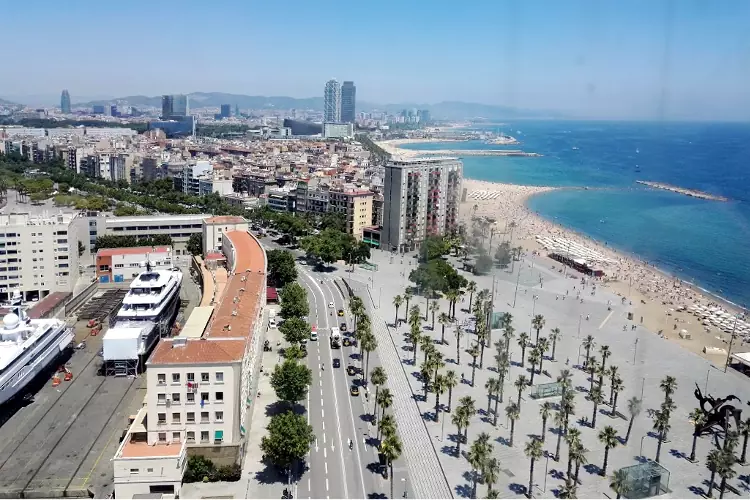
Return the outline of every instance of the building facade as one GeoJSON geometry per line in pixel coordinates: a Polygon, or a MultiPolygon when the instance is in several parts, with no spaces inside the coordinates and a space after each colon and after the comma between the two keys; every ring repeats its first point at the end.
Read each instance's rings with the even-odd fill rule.
{"type": "Polygon", "coordinates": [[[346,123],[354,123],[356,115],[356,87],[352,81],[344,81],[341,90],[341,122],[346,123]]]}
{"type": "Polygon", "coordinates": [[[188,95],[179,94],[175,95],[162,95],[162,111],[161,118],[164,120],[169,120],[182,118],[189,115],[189,99],[188,95]]]}
{"type": "Polygon", "coordinates": [[[64,114],[69,114],[71,111],[71,104],[70,95],[67,89],[64,89],[61,94],[61,112],[64,114]]]}
{"type": "Polygon", "coordinates": [[[339,123],[341,120],[341,88],[339,82],[333,78],[326,83],[324,91],[324,122],[335,123],[339,123]]]}
{"type": "Polygon", "coordinates": [[[0,301],[6,301],[13,292],[17,290],[23,294],[24,299],[29,301],[40,300],[54,292],[72,292],[79,275],[79,253],[78,242],[86,237],[82,234],[85,227],[84,219],[76,214],[61,213],[50,216],[23,214],[0,215],[0,301]]]}
{"type": "Polygon", "coordinates": [[[161,247],[139,247],[98,249],[95,260],[97,281],[101,283],[113,283],[130,281],[146,270],[145,265],[147,261],[156,269],[168,269],[174,266],[172,257],[173,251],[171,246],[163,246],[161,247]]]}
{"type": "Polygon", "coordinates": [[[334,138],[348,138],[354,136],[354,127],[352,123],[324,123],[323,128],[323,135],[325,139],[334,138]]]}
{"type": "Polygon", "coordinates": [[[345,217],[346,223],[347,233],[353,236],[358,240],[362,240],[363,234],[363,229],[370,226],[372,221],[372,210],[374,194],[372,191],[366,189],[352,188],[333,188],[329,190],[329,196],[328,211],[341,214],[345,217]]]}
{"type": "Polygon", "coordinates": [[[462,162],[456,158],[434,158],[397,159],[389,161],[386,166],[384,179],[383,228],[381,234],[381,247],[390,251],[406,252],[417,249],[428,235],[453,234],[457,229],[462,177],[462,162]]]}
{"type": "Polygon", "coordinates": [[[221,251],[223,244],[223,238],[226,233],[233,231],[243,231],[247,232],[249,228],[248,222],[243,217],[235,216],[216,216],[204,219],[202,236],[203,244],[203,256],[207,255],[212,252],[221,251]]]}
{"type": "Polygon", "coordinates": [[[81,237],[82,242],[89,244],[89,251],[93,254],[97,236],[105,235],[114,235],[144,237],[162,234],[171,236],[175,255],[186,255],[188,240],[192,234],[202,234],[202,220],[212,216],[205,214],[183,214],[175,215],[116,217],[94,214],[88,218],[88,226],[89,236],[88,241],[81,237]]]}

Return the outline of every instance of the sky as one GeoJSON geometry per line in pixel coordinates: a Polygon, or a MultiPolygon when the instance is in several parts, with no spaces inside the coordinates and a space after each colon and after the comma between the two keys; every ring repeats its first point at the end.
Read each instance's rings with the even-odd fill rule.
{"type": "Polygon", "coordinates": [[[94,98],[197,92],[223,92],[253,95],[321,96],[326,79],[353,80],[357,84],[357,100],[379,103],[434,103],[448,100],[497,104],[537,110],[553,110],[582,118],[750,120],[750,0],[515,0],[380,0],[372,3],[343,0],[185,0],[181,2],[58,0],[8,0],[0,13],[6,47],[17,47],[0,80],[0,97],[36,105],[45,99],[58,102],[61,89],[69,88],[73,102],[94,98]]]}

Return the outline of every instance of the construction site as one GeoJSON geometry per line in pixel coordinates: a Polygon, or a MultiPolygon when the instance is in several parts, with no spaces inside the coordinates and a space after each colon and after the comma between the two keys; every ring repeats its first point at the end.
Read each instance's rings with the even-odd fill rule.
{"type": "MultiPolygon", "coordinates": [[[[146,393],[146,376],[108,377],[102,371],[102,339],[109,325],[109,317],[119,309],[126,290],[110,288],[97,291],[72,313],[65,311],[65,319],[75,332],[73,347],[60,363],[38,378],[27,388],[26,395],[0,408],[0,498],[36,498],[87,497],[105,498],[114,494],[113,469],[111,461],[130,423],[130,419],[143,406],[146,393]]],[[[181,311],[200,300],[200,292],[192,292],[193,283],[186,283],[182,291],[181,311]]]]}

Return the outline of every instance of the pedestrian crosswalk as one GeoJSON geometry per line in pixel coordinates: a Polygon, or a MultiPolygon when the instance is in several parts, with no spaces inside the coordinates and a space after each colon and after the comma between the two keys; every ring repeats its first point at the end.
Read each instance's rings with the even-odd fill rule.
{"type": "Polygon", "coordinates": [[[454,498],[421,414],[413,398],[413,393],[396,347],[386,322],[377,313],[366,286],[352,280],[351,285],[355,294],[362,299],[371,319],[372,330],[378,341],[377,351],[381,364],[388,377],[387,385],[393,395],[393,413],[396,419],[403,446],[404,456],[409,473],[411,490],[416,498],[454,498]]]}

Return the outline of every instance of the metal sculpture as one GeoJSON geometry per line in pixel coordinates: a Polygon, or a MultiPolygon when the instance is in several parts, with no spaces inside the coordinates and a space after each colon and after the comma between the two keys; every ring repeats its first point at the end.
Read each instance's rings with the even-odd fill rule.
{"type": "Polygon", "coordinates": [[[709,394],[704,397],[696,382],[696,389],[693,393],[700,403],[700,408],[706,416],[706,420],[704,424],[695,428],[694,435],[701,436],[709,434],[717,434],[721,431],[726,435],[731,426],[730,416],[734,422],[734,430],[738,429],[740,425],[742,409],[738,408],[731,404],[726,404],[730,401],[740,401],[740,399],[734,395],[730,395],[724,398],[715,398],[709,394]]]}

